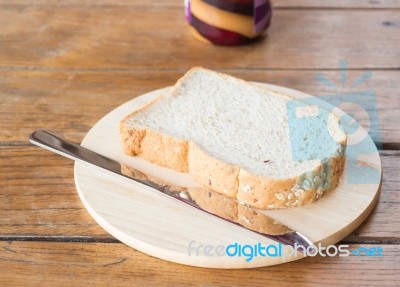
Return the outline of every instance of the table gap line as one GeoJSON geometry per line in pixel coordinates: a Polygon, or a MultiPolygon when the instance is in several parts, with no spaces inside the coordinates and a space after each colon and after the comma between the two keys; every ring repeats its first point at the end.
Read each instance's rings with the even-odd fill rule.
{"type": "MultiPolygon", "coordinates": [[[[143,73],[148,72],[186,72],[188,68],[122,68],[62,68],[55,67],[53,68],[47,67],[19,66],[18,66],[4,66],[0,67],[0,71],[31,71],[38,72],[36,71],[49,72],[75,72],[101,72],[105,73],[112,72],[139,72],[143,73]]],[[[222,71],[247,71],[251,72],[272,71],[335,71],[340,71],[340,68],[258,68],[238,67],[226,68],[214,67],[211,69],[222,71]]],[[[367,70],[376,71],[400,71],[400,67],[383,67],[379,68],[363,67],[357,67],[355,68],[349,67],[345,70],[350,71],[363,71],[367,70]]]]}
{"type": "MultiPolygon", "coordinates": [[[[75,242],[98,243],[120,243],[122,242],[112,236],[103,235],[105,236],[78,235],[37,235],[0,235],[0,241],[15,241],[50,242],[75,242]]],[[[380,245],[400,245],[400,237],[362,237],[356,237],[346,238],[336,243],[337,245],[344,244],[354,245],[357,244],[380,245]]]]}
{"type": "MultiPolygon", "coordinates": [[[[162,9],[184,9],[183,5],[153,5],[131,4],[77,4],[64,3],[66,4],[37,4],[17,3],[12,4],[0,4],[0,8],[20,8],[22,7],[27,8],[31,7],[38,8],[87,8],[110,9],[114,8],[132,9],[136,9],[140,8],[149,9],[153,8],[162,9]]],[[[317,10],[322,11],[328,10],[341,11],[387,11],[400,10],[400,6],[398,7],[380,7],[372,6],[368,7],[362,6],[360,7],[354,6],[347,7],[333,6],[332,7],[326,6],[276,6],[272,8],[276,11],[293,10],[308,10],[313,11],[317,10]]]]}

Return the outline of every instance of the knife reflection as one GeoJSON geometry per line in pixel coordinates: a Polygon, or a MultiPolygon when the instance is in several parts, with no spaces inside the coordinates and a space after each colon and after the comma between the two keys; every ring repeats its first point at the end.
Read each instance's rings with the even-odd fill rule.
{"type": "Polygon", "coordinates": [[[180,201],[207,213],[237,225],[284,244],[294,246],[295,244],[303,246],[305,248],[316,249],[315,245],[307,238],[298,232],[252,208],[245,206],[230,198],[204,187],[194,188],[178,187],[164,182],[157,178],[148,176],[142,172],[113,160],[81,146],[67,141],[56,136],[48,132],[39,130],[31,134],[29,138],[31,143],[72,159],[78,161],[88,163],[95,167],[107,170],[153,188],[180,201]]]}
{"type": "Polygon", "coordinates": [[[242,205],[233,199],[204,187],[182,187],[174,186],[157,178],[149,176],[131,167],[121,164],[121,173],[131,178],[134,178],[155,183],[159,186],[164,188],[163,192],[181,200],[193,206],[207,211],[207,212],[229,221],[233,222],[258,233],[273,235],[282,235],[289,232],[293,232],[293,230],[273,219],[259,212],[255,209],[242,205]]]}

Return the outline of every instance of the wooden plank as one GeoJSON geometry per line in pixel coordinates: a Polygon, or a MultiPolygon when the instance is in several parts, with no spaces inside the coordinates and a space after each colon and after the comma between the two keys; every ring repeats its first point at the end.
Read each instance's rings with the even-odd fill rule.
{"type": "MultiPolygon", "coordinates": [[[[91,285],[106,286],[110,285],[127,286],[243,286],[265,286],[267,281],[269,286],[354,286],[397,286],[400,279],[399,245],[380,245],[383,250],[383,256],[373,257],[369,256],[329,257],[311,257],[282,265],[253,269],[231,270],[222,270],[190,267],[172,263],[148,256],[122,244],[109,244],[99,243],[95,244],[35,242],[0,242],[0,284],[7,286],[60,286],[91,285]]],[[[362,247],[370,248],[378,245],[349,245],[350,250],[362,247]]]]}
{"type": "Polygon", "coordinates": [[[2,237],[24,236],[28,237],[37,236],[60,236],[64,235],[84,237],[102,237],[105,233],[87,213],[82,205],[76,192],[73,177],[73,162],[34,147],[17,148],[13,147],[1,147],[0,164],[2,172],[0,174],[1,191],[0,196],[0,233],[2,237]]]}
{"type": "Polygon", "coordinates": [[[154,1],[132,0],[126,1],[128,0],[37,0],[33,1],[25,0],[16,0],[11,2],[6,0],[0,0],[0,5],[9,6],[48,6],[59,7],[78,6],[82,8],[89,7],[113,6],[136,7],[184,7],[184,2],[179,0],[170,0],[154,1]]]}
{"type": "MultiPolygon", "coordinates": [[[[182,76],[185,70],[173,71],[162,71],[157,70],[144,72],[112,71],[60,71],[56,72],[42,71],[0,71],[0,82],[1,86],[0,95],[2,102],[0,106],[0,141],[2,145],[11,144],[26,144],[29,133],[37,129],[48,129],[60,132],[72,141],[80,142],[87,131],[103,116],[117,106],[137,96],[155,89],[173,85],[178,78],[182,76]]],[[[322,71],[326,78],[337,85],[339,89],[333,89],[315,80],[319,71],[265,71],[223,70],[229,73],[248,80],[264,82],[284,86],[302,91],[312,95],[329,97],[331,95],[344,92],[371,91],[375,93],[379,114],[380,128],[373,128],[374,135],[380,129],[385,149],[400,149],[400,131],[397,124],[400,120],[400,91],[398,87],[399,71],[374,71],[372,77],[353,90],[349,88],[365,71],[347,71],[346,89],[341,89],[340,84],[340,73],[336,71],[322,71]]],[[[352,94],[348,94],[349,102],[352,94]]]]}
{"type": "Polygon", "coordinates": [[[164,73],[161,80],[158,72],[138,73],[110,72],[81,72],[69,71],[65,72],[12,71],[8,72],[0,72],[0,81],[1,85],[0,96],[2,100],[0,107],[0,144],[27,144],[29,133],[37,129],[48,129],[62,132],[64,136],[73,141],[80,142],[91,126],[112,109],[132,98],[151,90],[172,85],[183,73],[164,73]]]}
{"type": "MultiPolygon", "coordinates": [[[[273,0],[272,3],[275,9],[284,8],[342,8],[350,9],[361,8],[381,9],[384,8],[400,8],[400,0],[354,0],[350,1],[346,0],[304,0],[300,1],[296,0],[273,0]]],[[[71,0],[37,0],[32,3],[32,1],[26,0],[18,0],[12,2],[12,5],[19,5],[34,6],[38,5],[59,6],[66,6],[70,5],[85,6],[144,6],[157,7],[161,6],[178,7],[183,7],[183,1],[177,0],[150,1],[134,0],[127,1],[125,0],[71,0]]],[[[0,0],[0,5],[10,5],[10,1],[4,0],[0,0]]]]}
{"type": "Polygon", "coordinates": [[[398,0],[344,0],[334,0],[330,1],[324,0],[304,0],[300,1],[296,0],[273,0],[274,7],[277,8],[349,8],[353,9],[358,8],[369,8],[373,9],[388,8],[400,8],[400,1],[398,0]]]}
{"type": "Polygon", "coordinates": [[[0,65],[1,69],[20,68],[119,69],[185,69],[192,66],[199,65],[215,68],[288,69],[337,69],[339,60],[347,59],[349,68],[399,69],[400,65],[399,10],[366,10],[362,11],[350,10],[279,10],[275,11],[273,22],[267,38],[257,44],[233,48],[219,47],[200,42],[190,35],[184,19],[181,7],[140,7],[94,6],[87,10],[77,6],[3,6],[0,12],[0,44],[0,65]]]}
{"type": "Polygon", "coordinates": [[[366,240],[373,241],[375,237],[380,237],[379,241],[386,242],[384,241],[400,243],[400,238],[397,231],[400,227],[400,219],[398,215],[400,211],[400,208],[398,202],[400,202],[400,186],[398,176],[398,171],[400,167],[399,159],[400,153],[399,151],[382,151],[380,152],[383,174],[383,179],[380,198],[374,210],[364,223],[343,241],[354,242],[366,240]]]}
{"type": "MultiPolygon", "coordinates": [[[[11,147],[1,146],[0,151],[0,191],[0,238],[19,238],[23,239],[48,238],[54,237],[55,240],[72,240],[109,241],[113,238],[99,227],[88,214],[82,205],[76,193],[73,177],[73,166],[71,161],[35,147],[11,147]]],[[[400,168],[400,163],[397,159],[400,155],[399,151],[382,151],[381,156],[384,178],[380,199],[374,211],[364,224],[344,241],[355,242],[364,240],[373,241],[398,242],[400,239],[398,233],[400,226],[400,199],[399,180],[397,172],[400,168]]]]}

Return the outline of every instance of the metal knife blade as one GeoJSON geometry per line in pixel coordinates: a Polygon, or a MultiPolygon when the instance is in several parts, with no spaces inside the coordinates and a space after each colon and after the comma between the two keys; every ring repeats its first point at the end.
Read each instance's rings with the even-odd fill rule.
{"type": "Polygon", "coordinates": [[[109,171],[119,176],[125,177],[152,188],[160,192],[202,211],[261,235],[286,245],[300,245],[307,249],[316,250],[316,247],[311,240],[300,233],[290,229],[286,226],[263,214],[254,209],[240,204],[236,201],[213,191],[207,188],[190,188],[174,186],[166,183],[159,179],[150,177],[135,169],[122,164],[118,162],[79,145],[60,138],[46,131],[39,130],[32,133],[29,137],[31,143],[71,159],[82,162],[101,169],[109,171]],[[221,201],[230,208],[237,209],[237,213],[231,214],[222,208],[221,201]],[[222,201],[220,197],[224,197],[222,201]]]}

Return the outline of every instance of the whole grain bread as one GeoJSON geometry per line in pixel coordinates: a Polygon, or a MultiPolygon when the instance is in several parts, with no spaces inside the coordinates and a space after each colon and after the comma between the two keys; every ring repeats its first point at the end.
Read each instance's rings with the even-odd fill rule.
{"type": "Polygon", "coordinates": [[[146,181],[147,180],[159,185],[160,186],[168,186],[168,190],[172,193],[175,193],[175,197],[189,199],[203,209],[227,220],[238,223],[251,230],[262,233],[272,235],[281,235],[292,231],[291,229],[270,217],[267,216],[252,208],[239,204],[236,199],[230,198],[223,194],[215,192],[208,188],[202,187],[188,187],[188,188],[177,186],[152,176],[147,175],[126,165],[121,164],[121,170],[122,174],[142,180],[146,181]]]}
{"type": "Polygon", "coordinates": [[[313,202],[338,185],[344,167],[346,135],[341,131],[338,118],[326,110],[304,109],[299,113],[299,117],[308,117],[313,119],[300,127],[311,137],[305,136],[300,148],[307,153],[319,153],[316,159],[303,160],[293,159],[293,152],[288,115],[288,104],[293,98],[261,87],[237,78],[202,68],[192,68],[176,84],[170,94],[161,96],[145,107],[132,113],[120,121],[121,142],[125,153],[132,156],[139,156],[151,162],[177,171],[190,173],[195,180],[213,190],[232,198],[236,198],[242,204],[263,209],[272,209],[299,206],[313,202]]]}

